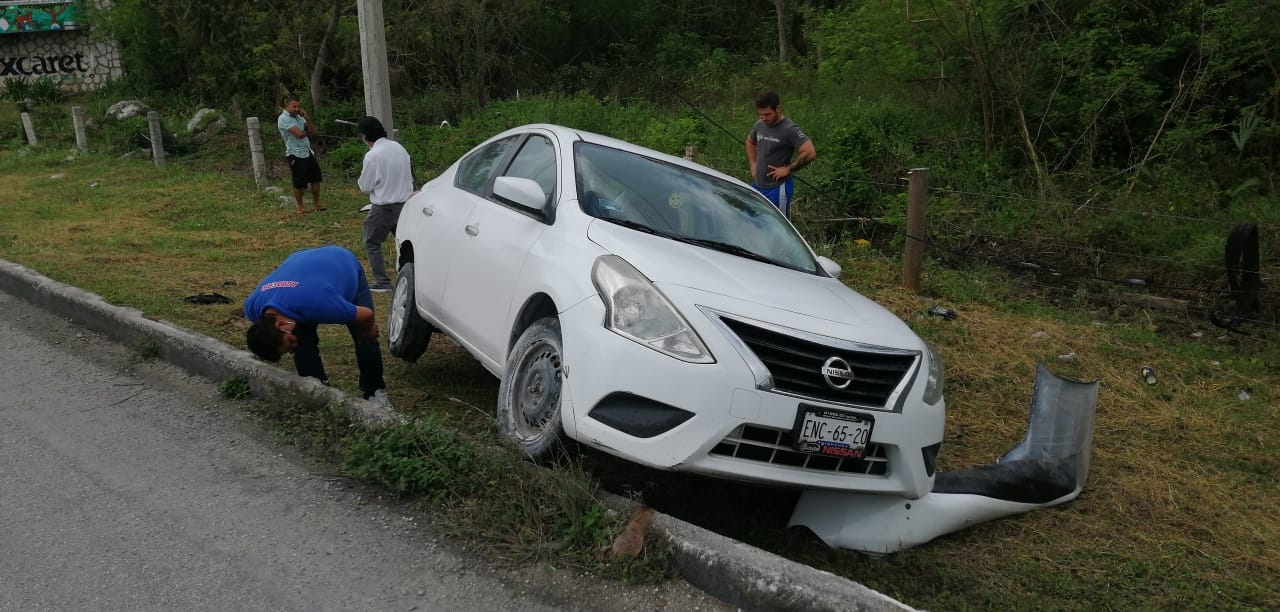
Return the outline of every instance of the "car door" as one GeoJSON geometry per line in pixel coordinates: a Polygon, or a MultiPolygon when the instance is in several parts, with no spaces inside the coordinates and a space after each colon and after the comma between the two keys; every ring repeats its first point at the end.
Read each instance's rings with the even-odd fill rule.
{"type": "Polygon", "coordinates": [[[482,202],[496,172],[503,167],[521,138],[514,136],[482,146],[461,160],[452,182],[441,186],[427,196],[424,206],[401,214],[420,215],[411,231],[419,243],[415,247],[418,256],[415,265],[417,271],[416,288],[418,303],[444,326],[452,327],[451,317],[443,307],[443,298],[448,282],[449,269],[454,257],[456,247],[465,235],[464,228],[478,202],[482,202]]]}
{"type": "MultiPolygon", "coordinates": [[[[537,211],[492,196],[476,204],[463,229],[463,237],[457,244],[450,269],[448,286],[444,300],[444,309],[456,318],[457,329],[471,346],[500,366],[504,363],[512,322],[514,301],[523,297],[515,294],[530,250],[547,229],[552,207],[537,211]]],[[[557,160],[554,142],[549,134],[533,133],[525,138],[500,175],[532,179],[541,187],[550,204],[557,194],[557,160]]]]}

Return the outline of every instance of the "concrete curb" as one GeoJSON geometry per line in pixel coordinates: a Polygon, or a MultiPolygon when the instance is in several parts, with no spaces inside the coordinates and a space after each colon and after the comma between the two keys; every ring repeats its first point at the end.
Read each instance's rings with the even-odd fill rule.
{"type": "Polygon", "coordinates": [[[131,347],[143,354],[149,354],[179,366],[192,373],[217,382],[244,375],[255,395],[264,396],[292,393],[324,403],[346,408],[356,422],[370,426],[384,425],[404,420],[403,416],[356,398],[311,379],[301,378],[257,359],[248,351],[237,349],[210,337],[197,334],[169,322],[148,320],[136,309],[111,305],[97,295],[50,279],[24,266],[0,259],[0,289],[131,347]]]}
{"type": "MultiPolygon", "coordinates": [[[[13,295],[146,354],[150,354],[217,383],[244,375],[255,395],[265,396],[294,393],[331,405],[344,406],[359,423],[374,426],[406,421],[405,417],[393,411],[378,410],[375,406],[310,379],[304,379],[255,358],[252,354],[167,322],[147,319],[136,309],[111,305],[97,295],[48,278],[24,266],[0,259],[0,290],[13,295]]],[[[652,533],[672,551],[681,576],[694,586],[746,610],[826,612],[849,611],[900,611],[913,609],[889,597],[850,580],[800,564],[665,515],[655,512],[651,523],[652,533]]],[[[630,506],[629,500],[611,495],[606,501],[620,511],[630,506]]]]}
{"type": "MultiPolygon", "coordinates": [[[[814,612],[898,612],[916,610],[888,596],[845,578],[798,563],[655,511],[650,525],[652,534],[672,551],[680,575],[688,582],[708,593],[748,610],[814,612]]],[[[621,513],[634,508],[635,504],[621,497],[606,493],[606,503],[621,513]]]]}

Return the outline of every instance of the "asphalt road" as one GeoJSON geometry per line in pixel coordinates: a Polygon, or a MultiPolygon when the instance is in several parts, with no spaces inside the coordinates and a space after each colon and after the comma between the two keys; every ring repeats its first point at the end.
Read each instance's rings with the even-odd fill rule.
{"type": "Polygon", "coordinates": [[[0,610],[728,610],[732,608],[679,580],[656,586],[628,587],[560,567],[494,567],[435,535],[428,516],[397,506],[273,439],[234,405],[221,399],[215,386],[168,364],[144,360],[124,348],[0,292],[0,610]]]}

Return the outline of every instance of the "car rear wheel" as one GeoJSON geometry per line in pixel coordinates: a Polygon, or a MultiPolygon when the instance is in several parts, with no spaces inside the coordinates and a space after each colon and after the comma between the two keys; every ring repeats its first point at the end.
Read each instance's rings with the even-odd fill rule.
{"type": "Polygon", "coordinates": [[[406,262],[399,269],[393,292],[388,320],[388,337],[389,349],[392,355],[410,362],[415,362],[427,349],[432,331],[432,326],[420,316],[416,308],[414,266],[413,262],[406,262]]]}
{"type": "Polygon", "coordinates": [[[524,331],[510,353],[500,385],[496,415],[501,431],[512,439],[531,460],[540,461],[551,459],[564,448],[565,436],[562,424],[561,396],[564,380],[560,326],[556,317],[546,317],[535,322],[524,331]]]}

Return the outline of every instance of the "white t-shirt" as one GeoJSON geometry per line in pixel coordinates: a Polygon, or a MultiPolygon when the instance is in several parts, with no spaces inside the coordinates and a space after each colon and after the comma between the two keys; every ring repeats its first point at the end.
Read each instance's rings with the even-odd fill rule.
{"type": "Polygon", "coordinates": [[[406,149],[399,143],[388,138],[379,138],[364,156],[362,172],[358,180],[358,187],[364,193],[369,194],[370,202],[375,205],[402,203],[408,199],[413,191],[413,183],[410,157],[406,149]]]}

